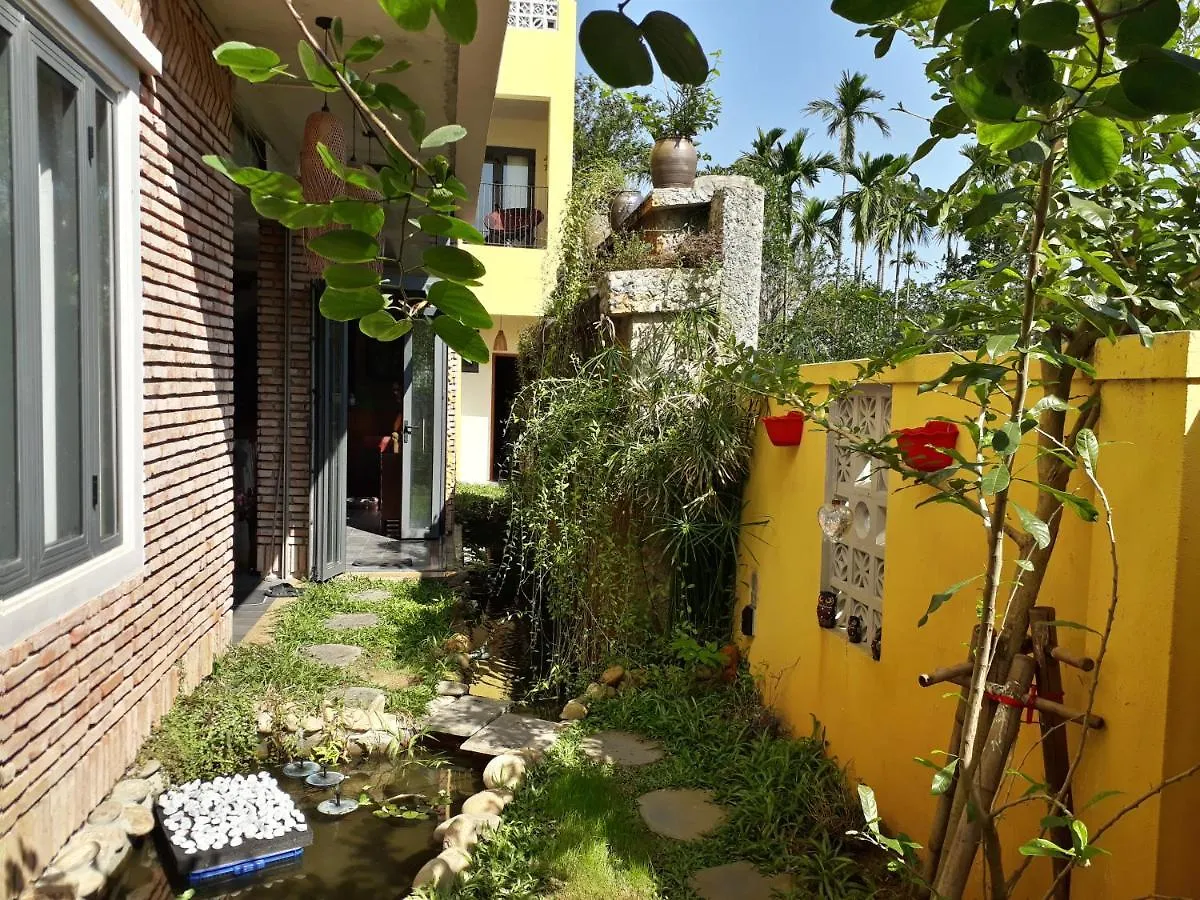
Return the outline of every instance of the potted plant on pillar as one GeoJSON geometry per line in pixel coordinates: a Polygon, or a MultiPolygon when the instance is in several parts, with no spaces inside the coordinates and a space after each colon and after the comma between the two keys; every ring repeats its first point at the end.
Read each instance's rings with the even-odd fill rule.
{"type": "Polygon", "coordinates": [[[718,73],[714,68],[702,85],[670,84],[662,100],[642,98],[637,107],[644,125],[655,141],[651,154],[651,177],[654,188],[689,188],[694,185],[700,156],[697,150],[696,136],[715,128],[721,109],[721,101],[710,85],[718,73]]]}

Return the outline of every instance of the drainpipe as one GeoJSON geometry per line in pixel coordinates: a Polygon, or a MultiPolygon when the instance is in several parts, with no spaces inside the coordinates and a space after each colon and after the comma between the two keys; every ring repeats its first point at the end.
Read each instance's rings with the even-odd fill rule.
{"type": "Polygon", "coordinates": [[[285,228],[284,267],[283,359],[282,472],[283,495],[282,514],[282,530],[280,546],[280,577],[284,580],[290,580],[291,574],[288,570],[287,555],[289,528],[290,484],[290,399],[291,323],[290,309],[293,286],[292,277],[292,254],[293,248],[292,233],[285,228]]]}

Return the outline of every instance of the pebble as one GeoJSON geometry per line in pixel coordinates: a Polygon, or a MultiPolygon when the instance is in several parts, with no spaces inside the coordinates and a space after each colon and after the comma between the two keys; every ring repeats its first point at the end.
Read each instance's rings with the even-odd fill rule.
{"type": "Polygon", "coordinates": [[[209,782],[189,782],[163,794],[159,801],[168,835],[172,843],[189,853],[240,845],[244,840],[278,837],[294,830],[306,830],[303,815],[296,807],[293,799],[279,788],[277,781],[265,771],[252,776],[220,776],[209,782]]]}

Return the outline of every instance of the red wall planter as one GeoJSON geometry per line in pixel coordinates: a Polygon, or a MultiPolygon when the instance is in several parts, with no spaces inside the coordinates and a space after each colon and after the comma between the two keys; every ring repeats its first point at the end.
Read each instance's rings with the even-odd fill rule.
{"type": "Polygon", "coordinates": [[[931,421],[920,427],[897,430],[897,443],[906,463],[915,470],[922,472],[933,472],[946,468],[954,463],[954,458],[934,448],[953,448],[957,443],[959,428],[956,424],[940,421],[931,421]]]}
{"type": "Polygon", "coordinates": [[[795,446],[800,444],[802,439],[805,419],[803,413],[796,409],[783,416],[762,416],[762,421],[772,445],[779,446],[795,446]]]}

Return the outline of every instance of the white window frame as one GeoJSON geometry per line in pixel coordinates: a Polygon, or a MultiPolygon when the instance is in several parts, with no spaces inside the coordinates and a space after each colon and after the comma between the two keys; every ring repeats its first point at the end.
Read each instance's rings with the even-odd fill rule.
{"type": "Polygon", "coordinates": [[[116,429],[119,542],[107,550],[0,601],[0,648],[8,647],[82,605],[140,575],[144,568],[143,428],[143,362],[140,200],[140,71],[156,74],[161,68],[161,53],[107,0],[79,0],[78,5],[65,0],[0,0],[11,16],[23,16],[103,85],[112,97],[112,172],[114,252],[113,277],[116,352],[114,393],[117,405],[116,429]]]}

